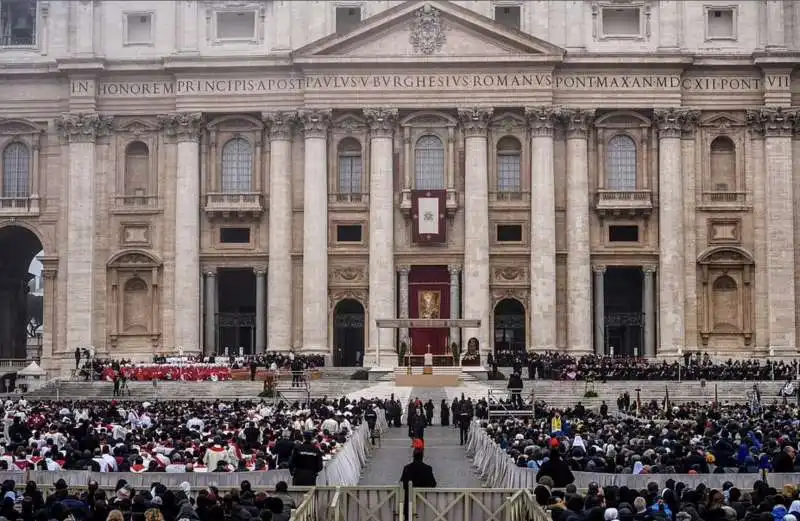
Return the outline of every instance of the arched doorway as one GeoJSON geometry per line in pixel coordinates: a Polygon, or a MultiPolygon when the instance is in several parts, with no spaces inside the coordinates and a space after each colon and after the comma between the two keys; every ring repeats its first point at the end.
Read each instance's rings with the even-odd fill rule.
{"type": "MultiPolygon", "coordinates": [[[[30,230],[21,226],[14,225],[0,228],[0,358],[26,358],[28,337],[38,333],[34,324],[29,325],[31,318],[28,313],[29,301],[41,294],[38,290],[41,273],[35,274],[30,273],[32,261],[42,251],[43,247],[38,237],[30,230]]],[[[41,327],[41,316],[35,317],[41,327]]]]}
{"type": "Polygon", "coordinates": [[[346,299],[341,301],[335,306],[333,315],[334,333],[333,337],[334,365],[345,367],[362,366],[364,359],[364,339],[365,311],[363,306],[359,301],[352,299],[346,299]]]}
{"type": "Polygon", "coordinates": [[[518,300],[511,298],[506,298],[497,303],[494,312],[494,346],[495,356],[502,359],[509,359],[525,353],[526,349],[526,324],[524,307],[518,300]]]}

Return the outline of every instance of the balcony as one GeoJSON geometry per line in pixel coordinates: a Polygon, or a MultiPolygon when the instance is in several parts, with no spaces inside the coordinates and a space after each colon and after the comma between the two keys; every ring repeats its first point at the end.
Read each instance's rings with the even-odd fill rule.
{"type": "Polygon", "coordinates": [[[0,48],[23,48],[23,49],[35,47],[35,39],[32,35],[18,36],[8,35],[10,36],[4,36],[0,35],[0,48]]]}
{"type": "Polygon", "coordinates": [[[335,192],[333,193],[329,193],[328,201],[330,209],[355,210],[360,210],[368,208],[369,198],[369,193],[351,192],[335,192]]]}
{"type": "Polygon", "coordinates": [[[530,205],[530,192],[514,191],[502,191],[498,192],[489,192],[489,202],[490,206],[498,208],[517,209],[527,209],[530,205]]]}
{"type": "Polygon", "coordinates": [[[38,197],[0,197],[0,217],[34,217],[39,215],[40,211],[38,197]]]}
{"type": "Polygon", "coordinates": [[[263,197],[261,193],[255,192],[247,192],[245,193],[210,193],[206,194],[205,210],[212,218],[216,217],[224,219],[253,219],[259,217],[264,211],[263,197]]]}
{"type": "Polygon", "coordinates": [[[742,205],[746,203],[746,192],[728,191],[705,191],[703,194],[703,202],[706,204],[713,204],[742,205]]]}
{"type": "MultiPolygon", "coordinates": [[[[457,211],[459,207],[459,193],[454,189],[446,189],[445,206],[448,217],[452,217],[457,211]]],[[[404,189],[400,195],[400,209],[406,217],[410,217],[412,208],[412,190],[404,189]]]]}
{"type": "Polygon", "coordinates": [[[644,216],[649,215],[652,211],[653,206],[652,201],[652,192],[649,190],[617,190],[599,189],[596,194],[596,211],[602,216],[644,216]]]}

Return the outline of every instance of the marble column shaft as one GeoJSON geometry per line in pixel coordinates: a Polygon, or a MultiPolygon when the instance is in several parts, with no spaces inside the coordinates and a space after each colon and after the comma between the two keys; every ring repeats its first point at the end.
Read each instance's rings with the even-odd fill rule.
{"type": "Polygon", "coordinates": [[[606,269],[605,266],[596,266],[593,268],[594,272],[594,350],[596,355],[603,356],[605,352],[605,322],[604,313],[605,309],[604,288],[604,277],[606,269]]]}
{"type": "Polygon", "coordinates": [[[681,144],[681,132],[691,112],[674,109],[658,110],[655,114],[659,132],[659,269],[658,307],[659,311],[659,353],[677,355],[678,349],[685,345],[685,323],[684,226],[681,144]]]}
{"type": "MultiPolygon", "coordinates": [[[[461,304],[460,299],[460,279],[461,265],[450,265],[448,268],[450,276],[450,319],[459,319],[460,317],[461,304]]],[[[455,343],[460,346],[460,328],[450,328],[450,344],[455,343]]],[[[449,352],[449,345],[448,347],[448,354],[449,352]]]]}
{"type": "Polygon", "coordinates": [[[256,297],[255,344],[255,353],[262,354],[266,352],[266,333],[265,329],[266,315],[266,272],[260,269],[255,271],[256,281],[256,297]]]}
{"type": "Polygon", "coordinates": [[[490,319],[490,283],[488,186],[487,163],[488,158],[487,127],[493,113],[491,109],[476,108],[459,111],[465,137],[465,163],[464,208],[465,230],[463,281],[465,298],[463,309],[464,319],[480,319],[480,328],[464,328],[464,334],[467,339],[474,337],[479,341],[482,362],[491,349],[489,333],[490,319]]]}
{"type": "Polygon", "coordinates": [[[553,135],[556,114],[551,107],[526,108],[531,134],[532,167],[531,174],[531,191],[530,262],[529,266],[531,287],[529,307],[531,349],[539,352],[555,350],[557,333],[556,302],[556,253],[554,237],[556,237],[553,135]]]}
{"type": "MultiPolygon", "coordinates": [[[[388,331],[380,334],[375,320],[396,318],[396,275],[394,257],[394,236],[393,137],[397,116],[397,109],[375,108],[364,109],[370,130],[369,233],[369,260],[368,345],[365,360],[371,357],[376,365],[387,366],[396,366],[395,348],[392,334],[388,331]]],[[[406,314],[408,308],[406,301],[406,314]]]]}
{"type": "Polygon", "coordinates": [[[58,128],[69,143],[69,157],[67,181],[67,242],[65,258],[66,268],[66,345],[62,348],[70,352],[77,347],[86,347],[93,344],[95,286],[94,282],[95,226],[95,139],[108,130],[108,121],[95,114],[66,114],[57,121],[58,128]]]}
{"type": "Polygon", "coordinates": [[[655,327],[656,323],[655,308],[655,284],[654,277],[656,266],[643,266],[643,312],[645,321],[644,324],[644,349],[643,353],[645,357],[652,358],[656,356],[655,341],[655,327]]]}
{"type": "Polygon", "coordinates": [[[212,355],[216,353],[216,305],[217,301],[216,272],[212,271],[205,274],[205,342],[204,355],[212,355]]]}
{"type": "MultiPolygon", "coordinates": [[[[399,318],[405,319],[409,318],[409,278],[410,266],[398,266],[399,280],[399,318]]],[[[409,341],[409,328],[399,328],[399,341],[401,342],[406,341],[408,347],[410,348],[409,341]]]]}
{"type": "Polygon", "coordinates": [[[593,114],[589,110],[566,110],[563,115],[567,133],[567,191],[566,234],[567,256],[567,346],[569,351],[578,354],[586,354],[592,351],[592,327],[590,319],[592,306],[592,284],[590,242],[588,163],[588,146],[587,135],[593,114]]]}
{"type": "Polygon", "coordinates": [[[327,143],[327,133],[331,110],[304,112],[300,114],[305,137],[303,232],[303,278],[302,295],[303,317],[303,349],[316,354],[323,354],[328,352],[328,232],[327,143]]]}
{"type": "Polygon", "coordinates": [[[269,269],[267,275],[267,350],[272,351],[287,351],[292,347],[293,267],[291,256],[292,240],[292,220],[291,143],[293,127],[296,120],[296,112],[276,112],[263,115],[269,127],[270,137],[269,246],[269,269]]]}

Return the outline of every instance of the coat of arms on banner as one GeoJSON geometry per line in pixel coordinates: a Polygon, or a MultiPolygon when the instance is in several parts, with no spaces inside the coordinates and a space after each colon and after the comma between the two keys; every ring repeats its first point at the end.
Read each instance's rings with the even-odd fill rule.
{"type": "Polygon", "coordinates": [[[412,212],[414,224],[413,230],[414,242],[428,244],[440,244],[446,242],[445,207],[446,192],[442,190],[427,190],[425,191],[414,191],[412,195],[412,212]]]}
{"type": "Polygon", "coordinates": [[[441,49],[446,41],[445,31],[441,20],[439,11],[429,5],[426,5],[417,11],[415,20],[411,23],[410,41],[415,51],[422,54],[429,55],[441,49]]]}

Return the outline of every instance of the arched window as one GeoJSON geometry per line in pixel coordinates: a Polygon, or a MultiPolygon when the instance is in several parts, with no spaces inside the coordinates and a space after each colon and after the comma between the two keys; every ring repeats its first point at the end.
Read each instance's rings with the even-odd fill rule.
{"type": "Polygon", "coordinates": [[[339,142],[338,147],[338,193],[343,194],[358,194],[362,193],[362,148],[360,143],[354,138],[346,138],[339,142]]]}
{"type": "Polygon", "coordinates": [[[19,142],[15,142],[8,145],[3,152],[2,163],[2,197],[13,198],[27,198],[30,194],[29,184],[31,159],[30,150],[25,144],[19,142]]]}
{"type": "Polygon", "coordinates": [[[739,325],[739,316],[738,287],[736,281],[731,277],[727,275],[722,275],[715,280],[712,287],[713,309],[713,327],[714,331],[723,332],[738,332],[740,328],[739,325]]]}
{"type": "Polygon", "coordinates": [[[735,145],[728,137],[720,136],[713,140],[710,147],[710,169],[711,187],[712,191],[736,191],[735,154],[735,145]]]}
{"type": "Polygon", "coordinates": [[[251,191],[252,181],[252,153],[250,143],[246,140],[242,138],[234,138],[227,142],[222,149],[221,176],[221,189],[223,193],[243,193],[251,191]]]}
{"type": "Polygon", "coordinates": [[[636,145],[633,139],[627,136],[619,135],[614,137],[608,142],[607,151],[606,171],[607,177],[607,184],[606,188],[610,190],[627,191],[632,191],[636,190],[636,177],[637,168],[636,145]]]}
{"type": "Polygon", "coordinates": [[[148,195],[149,169],[150,171],[149,154],[149,150],[147,145],[140,141],[133,141],[126,147],[125,158],[124,189],[125,196],[135,196],[142,197],[148,195]]]}
{"type": "Polygon", "coordinates": [[[415,150],[415,189],[420,190],[439,190],[445,188],[445,156],[443,143],[438,137],[431,135],[427,135],[417,139],[415,150]]]}
{"type": "Polygon", "coordinates": [[[511,193],[519,193],[521,190],[521,145],[519,141],[512,137],[504,137],[497,143],[497,192],[506,194],[511,193]]]}
{"type": "Polygon", "coordinates": [[[135,276],[125,282],[123,294],[123,331],[131,333],[146,333],[148,329],[148,310],[151,306],[148,303],[148,287],[146,282],[140,278],[135,276]]]}

